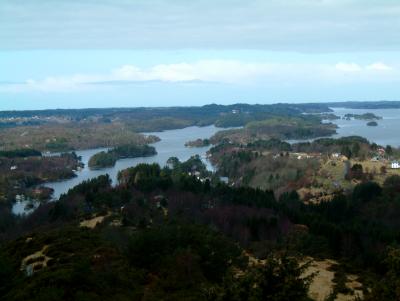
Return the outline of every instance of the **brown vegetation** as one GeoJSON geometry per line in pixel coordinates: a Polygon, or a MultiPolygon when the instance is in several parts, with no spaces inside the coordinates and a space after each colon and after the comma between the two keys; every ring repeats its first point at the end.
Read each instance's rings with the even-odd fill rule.
{"type": "Polygon", "coordinates": [[[154,142],[158,140],[156,136],[146,136],[138,134],[128,127],[123,124],[114,123],[112,124],[99,124],[95,123],[81,124],[73,124],[69,123],[64,125],[56,124],[51,124],[39,126],[19,127],[7,129],[0,131],[0,149],[9,150],[19,148],[32,148],[44,151],[60,151],[86,149],[101,147],[111,147],[129,143],[140,144],[145,144],[154,142]]]}

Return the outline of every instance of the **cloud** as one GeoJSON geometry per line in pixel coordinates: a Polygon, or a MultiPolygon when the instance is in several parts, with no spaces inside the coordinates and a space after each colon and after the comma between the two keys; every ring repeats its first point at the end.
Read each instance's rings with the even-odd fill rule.
{"type": "Polygon", "coordinates": [[[66,92],[87,90],[133,83],[137,84],[159,82],[174,84],[181,84],[185,83],[196,84],[210,83],[235,85],[239,86],[248,85],[262,85],[266,83],[281,86],[291,82],[300,83],[315,83],[319,82],[332,83],[339,83],[345,81],[373,82],[387,80],[400,81],[400,74],[396,68],[381,62],[376,62],[365,65],[354,63],[321,64],[311,63],[305,64],[283,63],[247,62],[235,60],[199,60],[199,61],[168,64],[160,64],[144,68],[133,65],[124,65],[103,74],[77,74],[69,76],[53,76],[42,79],[29,79],[22,83],[6,83],[0,84],[0,92],[25,92],[29,91],[50,92],[57,92],[62,91],[66,92]],[[347,76],[343,77],[344,72],[347,76]]]}
{"type": "Polygon", "coordinates": [[[185,0],[72,0],[0,0],[0,49],[54,49],[99,48],[114,49],[118,48],[143,49],[256,49],[283,51],[325,52],[350,51],[379,51],[383,50],[398,51],[400,47],[400,2],[393,0],[384,1],[368,0],[293,0],[289,1],[277,0],[220,0],[216,1],[206,0],[189,1],[185,0]]]}
{"type": "Polygon", "coordinates": [[[358,72],[363,70],[363,68],[359,65],[355,63],[341,63],[343,62],[336,64],[335,68],[340,71],[347,72],[358,72]]]}
{"type": "Polygon", "coordinates": [[[137,80],[157,80],[169,82],[198,81],[206,81],[228,83],[237,83],[243,81],[250,80],[267,74],[273,71],[276,65],[272,64],[258,63],[248,63],[232,60],[201,60],[193,63],[159,64],[147,69],[141,69],[135,66],[127,65],[121,67],[113,71],[113,76],[118,79],[137,80]]]}
{"type": "Polygon", "coordinates": [[[371,70],[384,71],[388,71],[393,70],[393,68],[381,62],[377,62],[367,66],[366,69],[371,70]]]}

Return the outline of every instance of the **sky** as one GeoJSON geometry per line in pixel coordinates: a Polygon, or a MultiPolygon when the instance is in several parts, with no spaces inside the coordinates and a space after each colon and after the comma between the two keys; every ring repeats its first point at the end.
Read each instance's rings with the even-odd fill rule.
{"type": "Polygon", "coordinates": [[[59,108],[164,106],[202,105],[212,103],[227,104],[241,102],[252,103],[301,102],[400,100],[400,0],[196,0],[0,0],[0,110],[59,108]]]}

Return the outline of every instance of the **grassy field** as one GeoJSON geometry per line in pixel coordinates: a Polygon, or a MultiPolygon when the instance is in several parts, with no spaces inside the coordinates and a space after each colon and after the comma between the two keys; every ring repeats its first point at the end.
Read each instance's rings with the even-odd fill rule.
{"type": "MultiPolygon", "coordinates": [[[[310,201],[312,202],[327,201],[332,197],[332,194],[339,190],[351,191],[360,181],[354,179],[350,180],[345,179],[346,165],[347,164],[345,160],[337,159],[320,159],[321,165],[319,170],[314,177],[313,184],[311,187],[303,188],[298,191],[302,198],[308,194],[314,196],[310,201]]],[[[353,166],[355,164],[362,164],[364,173],[371,173],[374,181],[382,185],[387,177],[393,175],[400,175],[400,169],[391,169],[389,161],[375,161],[365,160],[363,161],[350,159],[349,162],[349,166],[353,166]],[[386,173],[381,173],[382,167],[386,167],[386,173]]]]}

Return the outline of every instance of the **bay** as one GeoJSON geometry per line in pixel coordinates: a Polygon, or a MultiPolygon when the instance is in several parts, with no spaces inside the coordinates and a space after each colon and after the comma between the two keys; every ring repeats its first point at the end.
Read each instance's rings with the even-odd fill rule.
{"type": "MultiPolygon", "coordinates": [[[[161,140],[151,145],[156,148],[157,154],[153,156],[147,157],[130,158],[118,160],[114,167],[93,170],[88,167],[88,162],[91,156],[101,151],[106,151],[108,148],[100,148],[76,151],[77,155],[82,157],[82,163],[84,163],[84,168],[76,172],[76,177],[65,180],[46,183],[42,185],[54,189],[52,200],[58,200],[61,194],[67,193],[73,187],[84,181],[92,179],[102,175],[108,174],[112,180],[113,184],[117,183],[118,172],[127,168],[136,166],[141,163],[157,163],[161,166],[165,166],[167,161],[171,157],[176,157],[181,161],[187,161],[191,156],[200,155],[209,170],[214,171],[212,164],[206,158],[206,153],[212,146],[190,148],[183,145],[190,140],[209,138],[217,132],[224,129],[212,126],[200,127],[193,126],[181,129],[172,130],[168,130],[161,132],[143,133],[146,135],[157,135],[161,140]]],[[[16,202],[12,209],[14,214],[22,214],[27,213],[24,209],[26,205],[22,202],[16,202]]]]}

